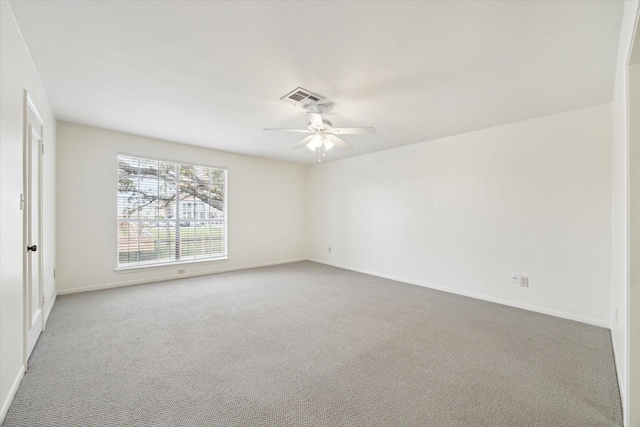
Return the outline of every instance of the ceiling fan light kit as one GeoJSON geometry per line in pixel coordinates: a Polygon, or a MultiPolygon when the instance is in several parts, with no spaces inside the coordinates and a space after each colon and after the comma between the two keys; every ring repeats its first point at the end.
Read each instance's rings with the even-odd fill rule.
{"type": "Polygon", "coordinates": [[[345,128],[334,128],[329,120],[324,120],[322,116],[325,106],[318,103],[321,97],[301,88],[297,88],[280,99],[293,103],[296,98],[300,100],[296,102],[303,102],[311,97],[319,100],[304,105],[307,110],[313,109],[306,113],[309,119],[309,123],[306,129],[295,129],[265,128],[264,131],[281,131],[292,132],[311,133],[312,135],[306,137],[292,148],[298,148],[305,146],[311,150],[318,152],[319,163],[329,150],[335,146],[342,149],[350,149],[353,147],[348,143],[335,135],[364,134],[372,134],[376,132],[375,128],[371,127],[345,128]]]}

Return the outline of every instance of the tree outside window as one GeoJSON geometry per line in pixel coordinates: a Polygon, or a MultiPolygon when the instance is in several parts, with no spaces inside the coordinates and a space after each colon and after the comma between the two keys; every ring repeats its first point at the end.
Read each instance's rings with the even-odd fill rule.
{"type": "Polygon", "coordinates": [[[226,228],[225,207],[227,170],[223,169],[119,154],[118,159],[118,268],[124,268],[133,266],[220,258],[226,256],[226,228]]]}

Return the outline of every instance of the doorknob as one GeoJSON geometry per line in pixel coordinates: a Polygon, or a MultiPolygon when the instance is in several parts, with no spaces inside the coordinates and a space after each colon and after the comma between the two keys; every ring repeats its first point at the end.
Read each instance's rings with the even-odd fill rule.
{"type": "Polygon", "coordinates": [[[33,252],[37,251],[37,246],[35,245],[31,245],[33,246],[27,246],[27,251],[33,251],[33,252]]]}

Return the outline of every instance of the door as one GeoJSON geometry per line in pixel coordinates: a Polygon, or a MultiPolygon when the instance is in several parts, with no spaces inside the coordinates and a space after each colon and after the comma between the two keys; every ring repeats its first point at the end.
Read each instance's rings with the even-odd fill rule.
{"type": "Polygon", "coordinates": [[[24,153],[24,169],[25,173],[24,186],[24,215],[25,255],[25,276],[24,280],[25,288],[24,296],[25,300],[25,364],[30,356],[43,329],[43,292],[41,267],[42,261],[42,232],[41,228],[42,200],[42,181],[41,177],[42,165],[42,124],[29,98],[27,96],[26,121],[26,129],[24,153]]]}

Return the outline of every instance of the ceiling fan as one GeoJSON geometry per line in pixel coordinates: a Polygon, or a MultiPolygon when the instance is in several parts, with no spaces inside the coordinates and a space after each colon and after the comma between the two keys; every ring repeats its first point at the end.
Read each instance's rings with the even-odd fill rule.
{"type": "Polygon", "coordinates": [[[306,112],[309,119],[309,123],[306,129],[295,129],[265,128],[264,131],[280,131],[309,133],[311,134],[298,143],[292,148],[298,148],[305,146],[313,151],[318,151],[318,161],[320,162],[329,150],[335,146],[342,149],[349,149],[353,148],[350,144],[335,135],[366,134],[372,134],[376,132],[375,128],[371,127],[365,127],[337,128],[332,126],[331,122],[322,118],[322,113],[324,110],[325,106],[321,104],[314,105],[315,112],[306,112]]]}

